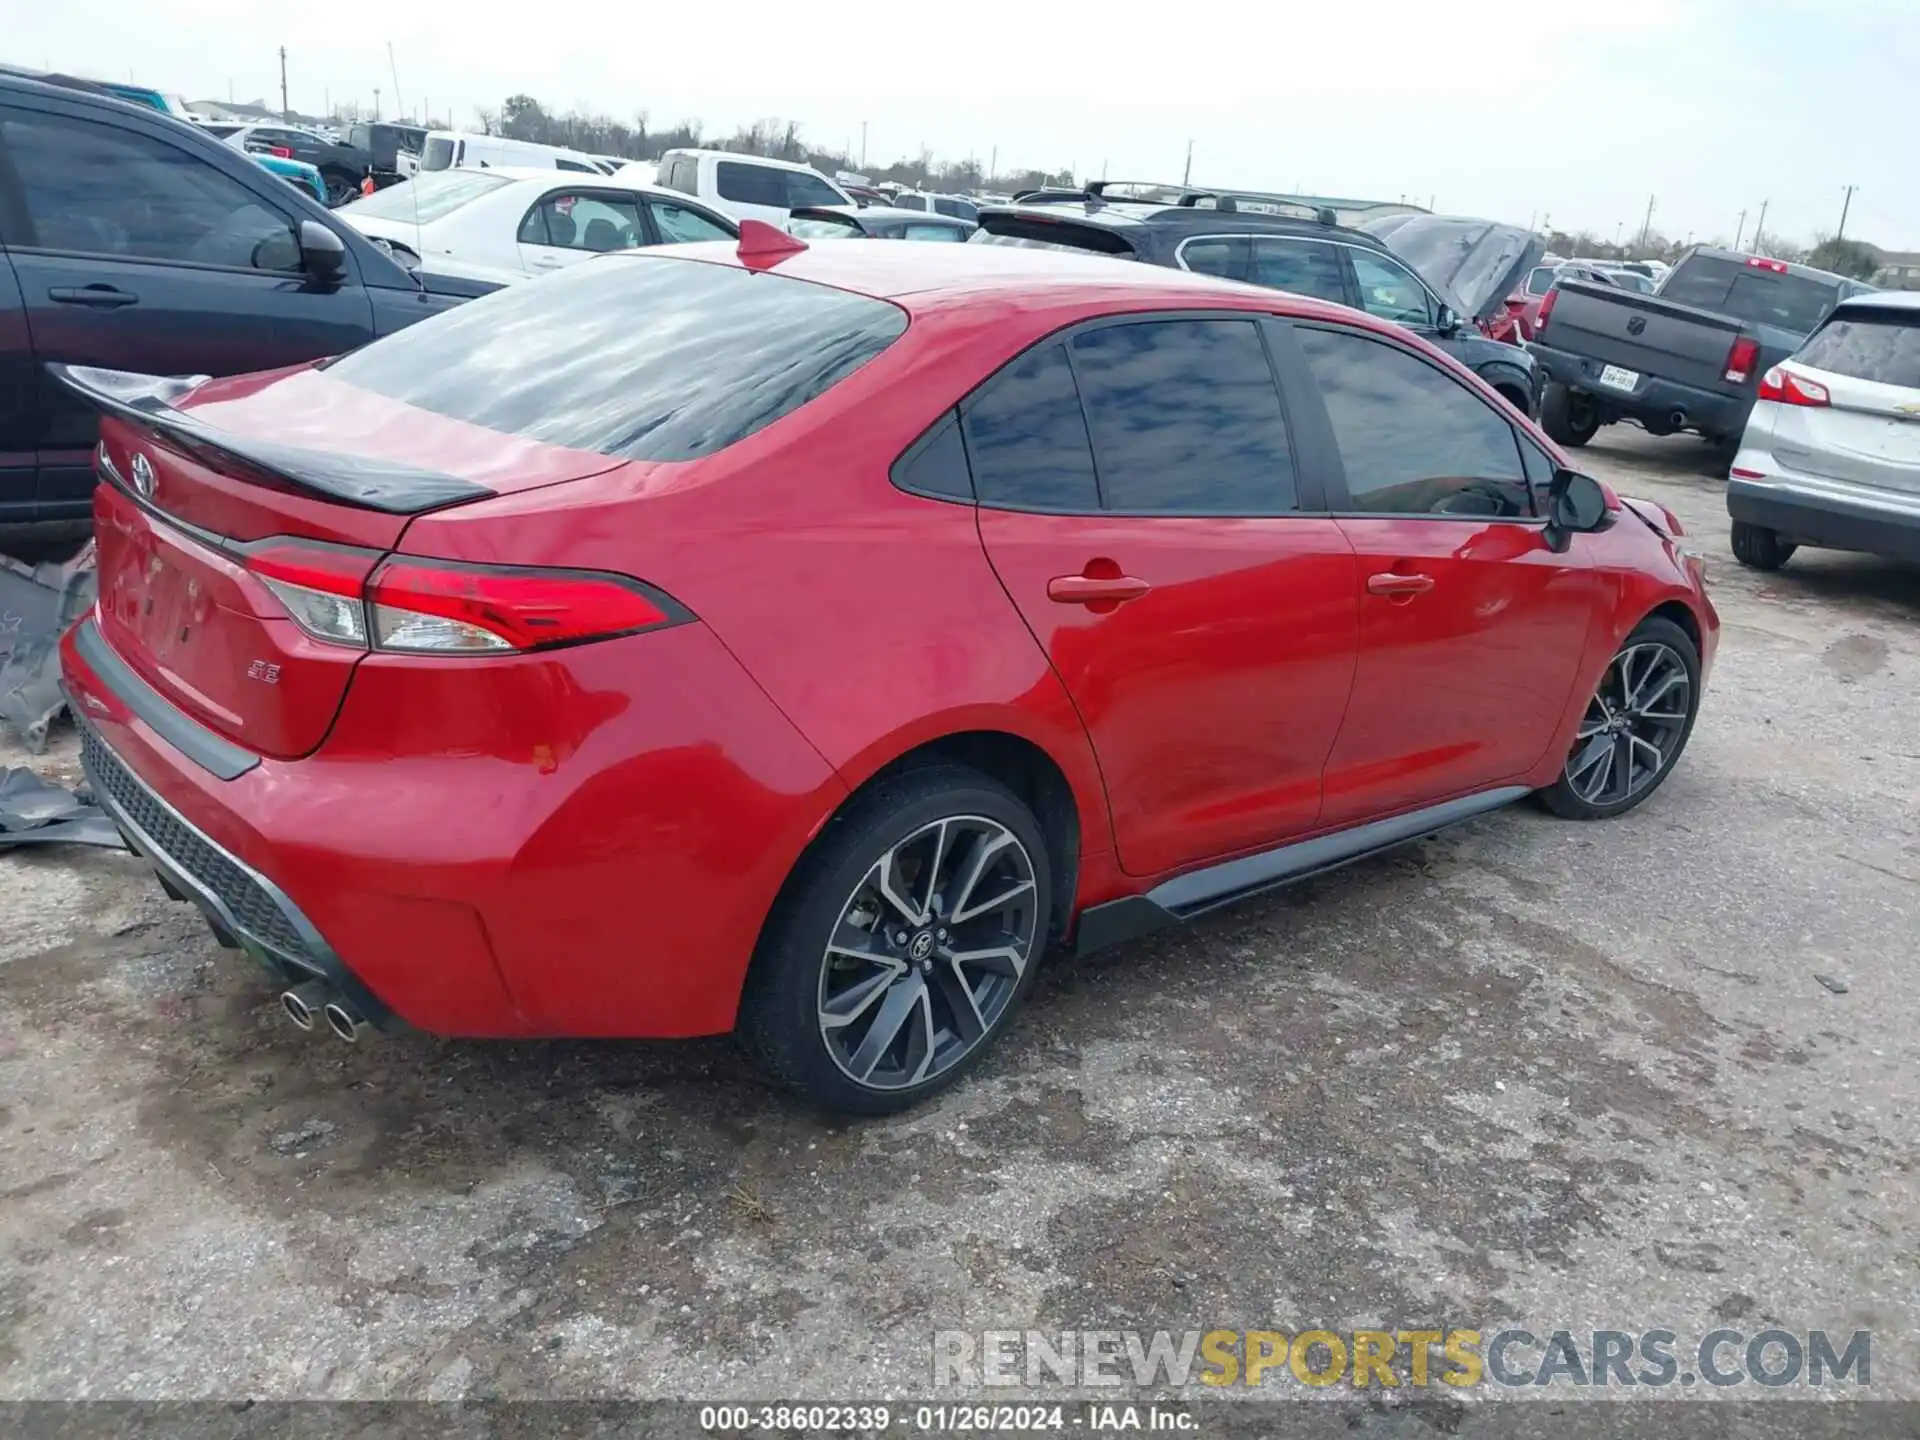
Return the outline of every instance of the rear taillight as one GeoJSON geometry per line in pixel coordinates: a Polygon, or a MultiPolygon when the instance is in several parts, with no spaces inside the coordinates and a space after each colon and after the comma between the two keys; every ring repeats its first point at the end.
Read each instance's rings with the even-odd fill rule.
{"type": "Polygon", "coordinates": [[[293,158],[293,151],[289,147],[278,145],[268,146],[268,153],[276,158],[287,159],[293,158]]]}
{"type": "Polygon", "coordinates": [[[1750,337],[1742,336],[1734,340],[1726,358],[1723,377],[1727,383],[1744,384],[1751,375],[1759,357],[1759,347],[1757,341],[1750,337]]]}
{"type": "Polygon", "coordinates": [[[1544,331],[1560,292],[1556,286],[1548,291],[1542,302],[1535,321],[1534,326],[1536,336],[1544,331]]]}
{"type": "Polygon", "coordinates": [[[671,623],[672,615],[630,580],[612,575],[449,566],[397,558],[380,567],[366,589],[377,648],[420,652],[463,653],[535,650],[644,631],[671,623]]]}
{"type": "Polygon", "coordinates": [[[1806,407],[1830,407],[1830,394],[1825,386],[1795,374],[1780,366],[1773,366],[1762,377],[1758,392],[1758,399],[1788,405],[1806,407]]]}
{"type": "Polygon", "coordinates": [[[314,639],[355,648],[423,654],[473,655],[529,652],[636,633],[673,624],[688,617],[673,602],[628,577],[594,572],[479,566],[396,557],[383,563],[375,552],[272,539],[248,550],[245,564],[278,599],[296,625],[314,639]]]}

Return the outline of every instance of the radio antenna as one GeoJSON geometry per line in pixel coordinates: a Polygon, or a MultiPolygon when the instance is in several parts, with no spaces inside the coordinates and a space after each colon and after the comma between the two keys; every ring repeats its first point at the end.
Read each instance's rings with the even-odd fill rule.
{"type": "MultiPolygon", "coordinates": [[[[415,247],[416,265],[424,263],[424,248],[419,210],[417,183],[421,171],[416,167],[414,175],[407,177],[403,183],[408,184],[412,209],[416,243],[415,247]]],[[[390,70],[396,101],[397,114],[404,117],[407,113],[404,106],[392,41],[388,40],[387,47],[389,54],[390,70]]],[[[398,142],[396,137],[395,165],[398,166],[398,142]]]]}

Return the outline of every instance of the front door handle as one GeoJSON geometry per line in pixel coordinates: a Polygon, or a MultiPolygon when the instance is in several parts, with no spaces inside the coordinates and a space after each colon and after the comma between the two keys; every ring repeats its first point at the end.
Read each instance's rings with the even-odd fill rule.
{"type": "Polygon", "coordinates": [[[1058,603],[1112,606],[1139,598],[1147,594],[1151,588],[1149,582],[1125,575],[1103,576],[1078,574],[1054,577],[1048,581],[1047,596],[1058,603]]]}
{"type": "Polygon", "coordinates": [[[1367,577],[1367,589],[1370,594],[1392,597],[1410,597],[1428,592],[1434,588],[1435,582],[1431,576],[1423,574],[1406,574],[1394,572],[1383,572],[1367,577]]]}
{"type": "Polygon", "coordinates": [[[47,292],[50,299],[57,303],[76,304],[93,308],[116,308],[138,304],[138,296],[105,284],[93,284],[81,287],[54,287],[47,292]]]}

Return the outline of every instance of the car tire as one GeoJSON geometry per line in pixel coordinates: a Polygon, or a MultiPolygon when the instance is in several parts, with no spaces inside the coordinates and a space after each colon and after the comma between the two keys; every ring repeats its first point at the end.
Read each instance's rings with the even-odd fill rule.
{"type": "Polygon", "coordinates": [[[1608,663],[1583,714],[1559,778],[1537,796],[1546,809],[1563,818],[1583,820],[1612,818],[1638,806],[1663,784],[1684,751],[1694,724],[1702,691],[1698,648],[1684,629],[1664,617],[1650,616],[1634,628],[1608,663]],[[1677,697],[1684,686],[1684,703],[1677,697]]]}
{"type": "Polygon", "coordinates": [[[1736,560],[1743,566],[1765,572],[1777,571],[1786,564],[1798,547],[1794,542],[1783,539],[1777,531],[1750,522],[1734,521],[1731,528],[1730,545],[1736,560]]]}
{"type": "Polygon", "coordinates": [[[833,819],[796,867],[765,925],[743,991],[734,1036],[751,1061],[767,1076],[832,1112],[879,1116],[905,1110],[953,1084],[998,1040],[1033,981],[1048,935],[1052,898],[1049,858],[1039,823],[1028,806],[999,782],[967,766],[936,764],[890,776],[856,797],[833,819]],[[1007,903],[970,915],[984,888],[1007,903]]]}
{"type": "Polygon", "coordinates": [[[1600,422],[1597,406],[1590,397],[1576,394],[1563,384],[1554,381],[1547,386],[1540,408],[1540,425],[1556,443],[1573,448],[1584,447],[1598,430],[1600,422]]]}

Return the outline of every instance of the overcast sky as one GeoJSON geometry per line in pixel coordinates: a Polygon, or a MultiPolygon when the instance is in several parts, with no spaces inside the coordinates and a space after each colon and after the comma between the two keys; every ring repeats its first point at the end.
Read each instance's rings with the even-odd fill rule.
{"type": "Polygon", "coordinates": [[[1765,200],[1768,231],[1804,241],[1836,227],[1846,183],[1859,184],[1846,232],[1891,248],[1920,250],[1920,152],[1912,146],[1913,84],[1920,75],[1920,0],[1604,0],[1573,6],[1500,0],[1227,0],[1210,5],[852,0],[649,5],[593,0],[546,6],[470,0],[278,0],[1,0],[0,60],[140,82],[195,98],[278,99],[278,45],[287,46],[290,103],[311,113],[346,98],[395,108],[386,44],[393,43],[403,100],[470,126],[475,108],[521,90],[547,103],[669,123],[695,115],[715,134],[764,116],[795,120],[814,143],[866,144],[874,165],[929,147],[940,157],[998,154],[1002,168],[1075,166],[1084,177],[1179,179],[1190,137],[1195,182],[1387,199],[1436,197],[1440,209],[1597,232],[1637,234],[1652,194],[1655,228],[1676,238],[1730,238],[1743,208],[1748,236],[1765,200]]]}

